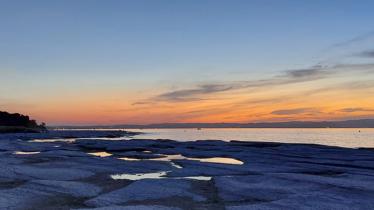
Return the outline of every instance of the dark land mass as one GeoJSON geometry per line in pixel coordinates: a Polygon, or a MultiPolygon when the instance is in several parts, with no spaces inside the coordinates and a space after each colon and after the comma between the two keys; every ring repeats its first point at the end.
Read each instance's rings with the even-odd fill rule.
{"type": "Polygon", "coordinates": [[[126,124],[122,125],[113,125],[105,126],[101,125],[91,126],[58,126],[58,128],[90,128],[117,129],[121,128],[132,129],[151,129],[155,128],[159,129],[176,128],[374,128],[374,119],[359,119],[357,120],[333,121],[300,121],[278,122],[249,123],[163,123],[159,124],[137,125],[130,125],[126,124]]]}
{"type": "Polygon", "coordinates": [[[43,123],[39,125],[35,120],[31,119],[30,118],[29,116],[20,114],[18,113],[10,113],[2,111],[0,111],[0,133],[4,133],[25,132],[40,132],[45,130],[46,128],[44,123],[43,123]]]}

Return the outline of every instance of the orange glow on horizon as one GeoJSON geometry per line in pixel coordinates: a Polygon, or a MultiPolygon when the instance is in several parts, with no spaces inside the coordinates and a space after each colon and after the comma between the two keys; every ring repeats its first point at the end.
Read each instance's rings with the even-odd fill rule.
{"type": "Polygon", "coordinates": [[[135,124],[193,122],[204,122],[208,123],[219,122],[243,122],[283,121],[296,120],[308,121],[323,120],[333,120],[357,118],[369,118],[374,116],[374,111],[370,108],[374,107],[374,99],[369,97],[365,97],[366,93],[354,92],[346,92],[338,90],[315,95],[302,97],[297,94],[286,95],[283,96],[284,100],[278,99],[277,93],[269,93],[266,95],[256,96],[239,93],[232,97],[227,97],[226,94],[217,94],[215,98],[199,101],[173,102],[156,102],[149,104],[133,105],[134,101],[121,101],[111,102],[104,99],[87,98],[71,101],[54,101],[46,102],[38,107],[33,107],[23,110],[10,110],[16,112],[22,112],[27,113],[41,122],[42,121],[52,125],[61,124],[91,125],[96,124],[135,124]],[[356,107],[360,107],[358,110],[352,110],[356,107]]]}
{"type": "Polygon", "coordinates": [[[26,113],[40,122],[45,122],[50,125],[63,125],[129,124],[172,123],[191,122],[189,123],[240,122],[289,121],[293,120],[304,121],[334,120],[364,118],[374,118],[374,96],[374,87],[356,88],[344,88],[336,81],[331,79],[326,81],[316,81],[257,88],[256,89],[246,88],[212,93],[181,101],[158,99],[154,97],[165,91],[159,88],[155,88],[151,90],[133,91],[103,90],[79,91],[37,98],[30,102],[34,106],[12,106],[6,107],[6,111],[26,113]]]}

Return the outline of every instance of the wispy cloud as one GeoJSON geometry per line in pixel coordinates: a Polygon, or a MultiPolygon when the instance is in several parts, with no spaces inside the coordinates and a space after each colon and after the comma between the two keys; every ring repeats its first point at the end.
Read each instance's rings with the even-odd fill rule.
{"type": "MultiPolygon", "coordinates": [[[[305,69],[287,70],[267,79],[242,81],[226,82],[220,82],[198,85],[192,88],[182,89],[166,92],[144,100],[138,101],[132,104],[133,106],[146,105],[154,105],[159,102],[190,102],[195,101],[210,100],[214,94],[232,91],[245,89],[249,91],[254,91],[260,88],[271,88],[282,85],[300,83],[334,77],[339,74],[343,73],[370,73],[374,72],[374,63],[365,63],[363,64],[339,64],[331,66],[324,66],[318,65],[305,69]]],[[[304,95],[312,95],[323,92],[334,90],[349,90],[366,89],[374,87],[374,84],[372,80],[361,80],[357,81],[352,81],[330,86],[323,87],[305,92],[304,95]]],[[[247,103],[253,103],[252,100],[247,103]]]]}
{"type": "Polygon", "coordinates": [[[374,31],[372,31],[362,34],[359,35],[348,40],[337,43],[331,46],[331,48],[337,48],[344,47],[358,43],[371,38],[374,37],[374,31]]]}
{"type": "Polygon", "coordinates": [[[354,107],[352,108],[346,108],[338,110],[338,111],[343,112],[349,113],[358,112],[374,112],[374,109],[365,108],[359,107],[354,107]]]}
{"type": "Polygon", "coordinates": [[[304,114],[306,113],[311,114],[319,113],[321,112],[317,109],[313,108],[298,108],[294,109],[287,109],[275,110],[271,112],[271,114],[278,115],[287,115],[304,114]]]}
{"type": "Polygon", "coordinates": [[[374,37],[374,30],[373,30],[366,33],[360,34],[350,39],[345,40],[334,44],[329,46],[321,52],[319,60],[319,64],[338,64],[346,61],[351,64],[355,59],[364,57],[369,55],[361,52],[368,52],[372,49],[367,47],[373,47],[374,37]]]}
{"type": "Polygon", "coordinates": [[[356,56],[366,58],[374,58],[374,50],[367,50],[356,54],[356,56]]]}
{"type": "MultiPolygon", "coordinates": [[[[318,64],[304,69],[300,69],[286,70],[282,71],[277,75],[263,79],[253,80],[226,82],[228,81],[214,82],[201,84],[187,88],[168,91],[141,101],[134,103],[133,105],[151,104],[161,102],[186,102],[207,100],[219,93],[223,93],[231,91],[242,90],[255,91],[260,88],[271,88],[288,84],[292,84],[313,81],[333,77],[341,73],[353,72],[357,71],[366,72],[374,72],[374,63],[344,63],[318,62],[318,64]],[[320,65],[320,63],[324,63],[324,65],[320,65]]],[[[354,45],[370,39],[374,36],[374,31],[357,36],[349,40],[335,44],[330,48],[343,47],[350,45],[354,45]]],[[[363,51],[356,55],[350,54],[350,56],[370,57],[374,57],[374,50],[367,51],[363,51]]],[[[362,84],[358,84],[357,85],[362,86],[362,84]]]]}
{"type": "Polygon", "coordinates": [[[321,66],[315,66],[307,69],[287,70],[280,74],[268,79],[256,80],[245,81],[241,81],[226,83],[212,83],[208,84],[200,85],[194,88],[178,90],[163,93],[151,99],[151,100],[156,101],[169,101],[173,102],[180,101],[188,101],[203,100],[201,97],[205,95],[230,91],[249,88],[255,88],[287,84],[303,82],[316,80],[324,78],[331,74],[331,72],[321,66]]]}
{"type": "Polygon", "coordinates": [[[134,106],[141,105],[149,105],[154,104],[154,102],[148,101],[139,101],[131,104],[134,106]]]}
{"type": "Polygon", "coordinates": [[[203,99],[196,97],[202,95],[226,91],[238,88],[235,84],[207,84],[205,85],[199,85],[198,87],[190,89],[186,89],[174,91],[169,92],[161,94],[155,97],[154,100],[159,101],[192,101],[201,100],[203,99]]]}
{"type": "Polygon", "coordinates": [[[282,76],[285,77],[293,79],[305,79],[310,80],[322,78],[328,74],[329,72],[325,70],[324,69],[322,66],[315,66],[308,69],[292,70],[286,71],[286,73],[282,76]]]}

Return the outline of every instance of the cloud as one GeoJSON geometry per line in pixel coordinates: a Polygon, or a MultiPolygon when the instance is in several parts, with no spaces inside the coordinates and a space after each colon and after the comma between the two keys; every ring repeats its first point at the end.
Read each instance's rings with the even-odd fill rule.
{"type": "Polygon", "coordinates": [[[275,110],[271,112],[271,114],[278,115],[292,115],[296,114],[313,113],[318,113],[320,112],[316,109],[312,108],[298,108],[296,109],[287,109],[275,110]]]}
{"type": "Polygon", "coordinates": [[[242,82],[242,88],[259,87],[272,86],[277,85],[281,85],[295,83],[311,81],[325,78],[332,73],[332,72],[327,69],[327,68],[320,66],[315,66],[308,68],[304,69],[288,70],[285,71],[280,74],[268,79],[263,80],[259,80],[249,81],[242,82]]]}
{"type": "Polygon", "coordinates": [[[359,107],[355,107],[353,108],[346,108],[338,110],[338,111],[343,112],[351,113],[356,112],[374,112],[374,109],[371,109],[359,107]]]}
{"type": "Polygon", "coordinates": [[[366,58],[374,58],[374,50],[368,50],[361,52],[357,54],[356,55],[356,56],[366,58]]]}
{"type": "Polygon", "coordinates": [[[337,48],[349,46],[353,44],[358,43],[371,38],[374,36],[374,31],[371,31],[364,34],[362,34],[345,41],[337,43],[331,46],[331,48],[337,48]]]}
{"type": "MultiPolygon", "coordinates": [[[[374,39],[374,30],[373,30],[366,33],[357,35],[357,36],[347,40],[339,42],[329,46],[320,53],[319,58],[319,64],[337,64],[341,63],[345,61],[349,63],[355,62],[355,58],[356,59],[362,57],[362,56],[366,57],[367,55],[360,53],[368,49],[368,46],[372,46],[374,39]]],[[[372,59],[372,56],[368,57],[372,59]]],[[[357,60],[356,61],[361,62],[357,60]]]]}
{"type": "Polygon", "coordinates": [[[321,66],[315,66],[308,69],[292,70],[286,71],[286,72],[285,76],[291,78],[305,78],[310,79],[315,78],[313,79],[326,75],[328,72],[322,69],[325,69],[321,66]]]}
{"type": "Polygon", "coordinates": [[[228,91],[228,90],[235,89],[235,86],[231,84],[208,84],[204,85],[200,85],[196,88],[188,89],[173,91],[161,94],[154,98],[155,100],[162,101],[188,101],[203,100],[200,98],[195,97],[197,96],[213,93],[228,91]]]}
{"type": "Polygon", "coordinates": [[[131,104],[134,106],[141,105],[149,105],[154,104],[154,102],[148,101],[139,101],[131,104]]]}
{"type": "Polygon", "coordinates": [[[205,95],[219,93],[223,92],[236,90],[250,88],[256,88],[272,86],[289,84],[301,82],[311,81],[324,78],[331,74],[331,72],[321,66],[315,66],[307,69],[287,70],[280,74],[268,79],[259,80],[241,81],[234,82],[228,83],[214,83],[199,85],[195,88],[185,89],[172,91],[164,93],[152,98],[151,100],[156,101],[170,101],[174,102],[181,101],[190,101],[203,100],[201,97],[205,95]]]}
{"type": "MultiPolygon", "coordinates": [[[[226,82],[221,82],[202,84],[189,88],[169,91],[155,96],[138,103],[134,103],[134,105],[140,105],[140,103],[151,102],[182,102],[206,100],[206,96],[224,92],[239,90],[244,89],[253,90],[257,88],[271,87],[289,84],[299,83],[317,80],[327,78],[339,73],[343,73],[349,71],[364,71],[373,72],[374,68],[374,63],[337,63],[339,64],[327,65],[315,65],[308,68],[302,69],[287,70],[283,71],[279,74],[266,79],[242,81],[226,82]]],[[[358,36],[350,40],[336,44],[334,47],[349,45],[368,39],[374,36],[374,31],[358,36]]],[[[356,56],[367,57],[374,57],[374,50],[370,51],[365,51],[358,54],[356,56]]]]}
{"type": "MultiPolygon", "coordinates": [[[[244,89],[247,89],[253,91],[257,88],[268,88],[282,85],[299,83],[318,80],[321,79],[328,78],[340,73],[361,71],[359,72],[374,72],[374,63],[365,63],[363,64],[339,64],[332,66],[324,66],[318,65],[303,69],[287,70],[267,79],[242,81],[209,83],[207,84],[198,85],[192,88],[176,90],[163,93],[147,99],[133,103],[133,105],[152,105],[158,102],[186,102],[208,100],[207,96],[219,93],[244,89]]],[[[353,82],[341,84],[336,87],[324,87],[310,92],[309,94],[313,94],[334,89],[361,89],[373,87],[373,81],[360,81],[356,82],[353,82]]]]}

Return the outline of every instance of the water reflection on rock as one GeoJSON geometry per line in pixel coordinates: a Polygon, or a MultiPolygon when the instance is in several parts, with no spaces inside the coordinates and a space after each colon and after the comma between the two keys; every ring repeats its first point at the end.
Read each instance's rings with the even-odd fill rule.
{"type": "MultiPolygon", "coordinates": [[[[233,158],[221,157],[201,158],[196,158],[186,157],[180,154],[176,154],[178,155],[164,155],[165,157],[158,158],[154,158],[148,159],[147,160],[159,161],[163,161],[182,160],[190,160],[204,162],[214,163],[225,164],[241,165],[244,163],[241,161],[233,158]]],[[[144,159],[136,158],[131,158],[124,157],[119,159],[124,160],[128,160],[132,161],[137,160],[139,161],[144,159]]],[[[175,163],[172,164],[175,165],[175,163]]]]}
{"type": "Polygon", "coordinates": [[[94,152],[90,153],[87,153],[94,156],[103,157],[107,157],[112,156],[112,154],[107,152],[94,152]]]}
{"type": "Polygon", "coordinates": [[[16,151],[14,152],[13,153],[13,154],[18,155],[31,155],[38,154],[41,152],[39,151],[31,151],[33,152],[29,151],[16,151]]]}
{"type": "Polygon", "coordinates": [[[164,176],[168,175],[167,174],[167,172],[154,172],[156,173],[152,173],[134,174],[117,174],[111,175],[111,178],[115,180],[124,179],[129,180],[133,180],[133,181],[137,180],[146,179],[156,179],[165,178],[164,176]]]}

